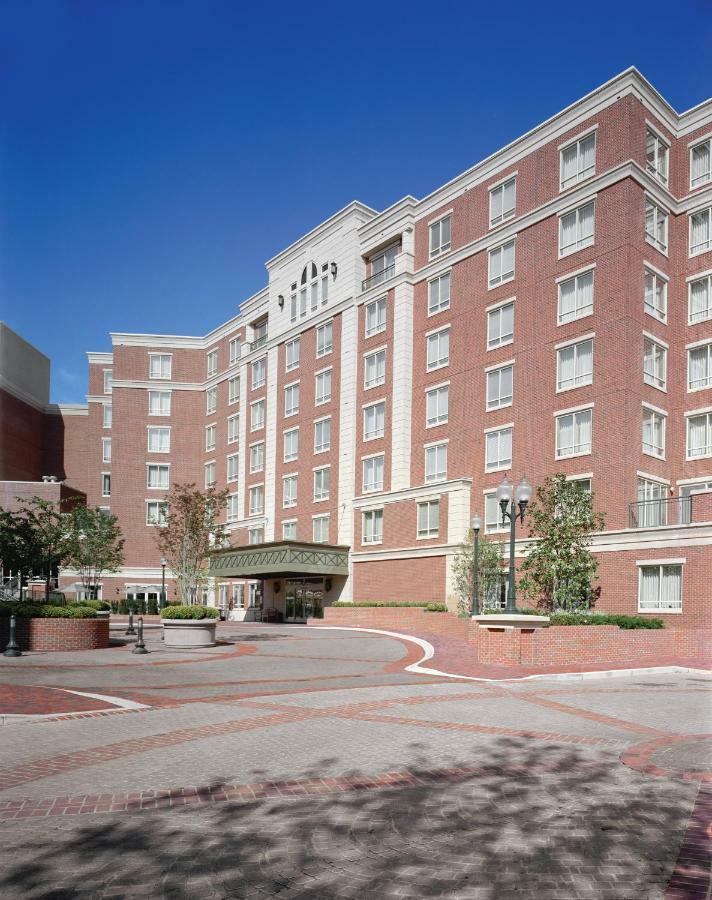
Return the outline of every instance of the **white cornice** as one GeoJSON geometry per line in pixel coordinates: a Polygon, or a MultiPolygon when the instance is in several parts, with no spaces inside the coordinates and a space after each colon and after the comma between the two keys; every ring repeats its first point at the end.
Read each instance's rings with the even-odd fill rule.
{"type": "Polygon", "coordinates": [[[466,477],[431,484],[427,484],[412,488],[407,488],[396,491],[365,495],[354,499],[352,504],[355,509],[366,507],[377,506],[416,499],[425,496],[432,496],[449,493],[464,489],[470,490],[472,486],[472,478],[466,477]]]}
{"type": "Polygon", "coordinates": [[[110,352],[99,352],[87,351],[88,364],[111,365],[113,364],[113,354],[110,352]]]}
{"type": "Polygon", "coordinates": [[[4,390],[22,402],[40,411],[44,412],[46,408],[46,404],[42,402],[36,397],[27,392],[12,382],[5,378],[0,373],[0,389],[4,390]]]}
{"type": "Polygon", "coordinates": [[[61,415],[62,417],[83,416],[88,416],[88,404],[83,404],[74,403],[70,404],[49,404],[44,410],[49,414],[61,415]]]}
{"type": "MultiPolygon", "coordinates": [[[[127,379],[127,380],[115,380],[112,385],[113,390],[120,389],[141,389],[159,391],[202,391],[206,387],[205,383],[187,383],[167,381],[145,380],[137,380],[127,379]]],[[[92,400],[97,398],[88,398],[92,400]]]]}
{"type": "Polygon", "coordinates": [[[205,337],[146,334],[115,333],[110,333],[112,346],[124,346],[143,347],[160,349],[168,347],[175,349],[205,349],[205,337]]]}

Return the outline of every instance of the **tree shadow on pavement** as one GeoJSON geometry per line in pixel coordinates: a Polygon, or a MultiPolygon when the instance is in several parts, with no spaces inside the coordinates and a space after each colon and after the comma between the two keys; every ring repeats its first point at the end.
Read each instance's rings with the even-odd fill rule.
{"type": "MultiPolygon", "coordinates": [[[[474,776],[432,772],[431,758],[421,784],[244,802],[216,802],[170,809],[18,820],[5,823],[1,831],[0,898],[148,897],[177,898],[347,898],[353,900],[400,898],[528,898],[560,900],[662,898],[680,847],[697,785],[643,776],[618,764],[614,756],[575,747],[504,738],[474,746],[465,764],[485,770],[474,776]]],[[[294,778],[318,777],[318,766],[298,774],[294,778]]]]}

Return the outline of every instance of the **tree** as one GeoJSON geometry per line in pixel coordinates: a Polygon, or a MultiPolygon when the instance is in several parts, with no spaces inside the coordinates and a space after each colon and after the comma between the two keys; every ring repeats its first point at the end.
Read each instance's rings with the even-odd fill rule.
{"type": "Polygon", "coordinates": [[[544,609],[576,609],[589,606],[595,595],[594,583],[599,562],[590,551],[591,535],[604,529],[604,517],[593,511],[593,495],[584,491],[574,481],[567,481],[565,474],[559,473],[549,477],[537,488],[535,498],[531,503],[527,514],[530,534],[538,539],[529,548],[521,567],[522,576],[518,591],[544,609]]]}
{"type": "Polygon", "coordinates": [[[117,517],[99,509],[77,505],[69,515],[70,539],[64,564],[77,570],[84,589],[95,598],[102,574],[118,571],[123,564],[123,548],[124,542],[117,517]]]}
{"type": "Polygon", "coordinates": [[[217,521],[220,514],[227,504],[228,490],[218,491],[213,488],[202,491],[193,484],[174,484],[166,498],[168,509],[165,526],[156,529],[156,543],[176,581],[181,600],[186,603],[194,603],[199,591],[207,580],[207,561],[212,550],[223,545],[225,537],[224,526],[217,521]]]}
{"type": "MultiPolygon", "coordinates": [[[[478,542],[478,592],[479,608],[486,608],[490,603],[491,598],[497,594],[497,588],[504,572],[503,563],[502,544],[497,541],[480,538],[478,542]]],[[[471,615],[473,590],[473,561],[474,557],[473,532],[470,528],[454,557],[453,570],[455,586],[458,597],[458,614],[463,617],[471,615]]]]}

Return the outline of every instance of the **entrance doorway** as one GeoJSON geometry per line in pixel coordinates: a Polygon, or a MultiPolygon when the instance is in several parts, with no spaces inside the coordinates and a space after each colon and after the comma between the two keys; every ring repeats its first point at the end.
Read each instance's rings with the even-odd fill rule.
{"type": "Polygon", "coordinates": [[[147,613],[149,608],[149,602],[151,602],[151,608],[155,602],[157,611],[160,598],[160,588],[154,586],[133,588],[127,586],[126,597],[128,603],[133,606],[140,613],[147,613]]]}
{"type": "Polygon", "coordinates": [[[324,578],[287,579],[285,594],[285,622],[298,623],[305,623],[309,617],[323,618],[324,578]]]}

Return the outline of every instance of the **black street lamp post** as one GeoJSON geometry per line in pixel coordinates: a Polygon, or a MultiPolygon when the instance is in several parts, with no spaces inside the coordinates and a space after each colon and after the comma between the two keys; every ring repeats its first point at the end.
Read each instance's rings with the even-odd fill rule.
{"type": "Polygon", "coordinates": [[[510,522],[509,582],[505,612],[509,614],[516,612],[515,546],[515,525],[518,518],[523,523],[527,506],[532,496],[532,487],[523,475],[515,492],[510,480],[506,476],[498,487],[496,494],[502,514],[502,523],[510,522]]]}
{"type": "Polygon", "coordinates": [[[472,519],[471,524],[473,531],[473,540],[474,544],[473,553],[473,593],[472,616],[479,615],[478,569],[479,562],[478,557],[478,545],[479,533],[481,526],[481,520],[479,515],[475,515],[472,519]]]}
{"type": "Polygon", "coordinates": [[[162,577],[162,581],[160,603],[160,609],[161,611],[165,608],[166,604],[166,592],[165,577],[165,573],[167,562],[166,558],[161,558],[162,577]]]}

